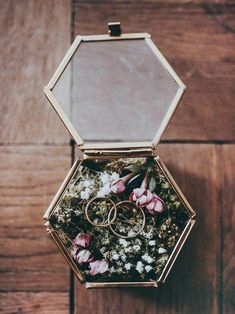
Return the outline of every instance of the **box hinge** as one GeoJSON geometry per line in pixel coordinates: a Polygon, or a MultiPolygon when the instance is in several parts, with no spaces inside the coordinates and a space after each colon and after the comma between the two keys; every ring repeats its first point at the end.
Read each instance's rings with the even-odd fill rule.
{"type": "Polygon", "coordinates": [[[144,147],[146,148],[140,147],[142,148],[133,148],[119,149],[121,148],[113,149],[115,148],[110,149],[106,148],[107,149],[96,149],[98,148],[92,149],[84,149],[83,151],[85,155],[96,158],[101,159],[116,157],[141,157],[154,156],[154,151],[152,147],[144,147]]]}

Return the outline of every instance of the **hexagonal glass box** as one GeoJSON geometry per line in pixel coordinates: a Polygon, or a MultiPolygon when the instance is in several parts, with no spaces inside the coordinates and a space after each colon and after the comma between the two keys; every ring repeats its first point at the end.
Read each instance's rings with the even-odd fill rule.
{"type": "Polygon", "coordinates": [[[148,33],[138,33],[115,36],[108,35],[88,36],[78,36],[67,53],[45,90],[46,95],[78,145],[78,157],[61,187],[44,216],[46,228],[81,282],[86,282],[87,288],[126,286],[156,286],[165,280],[195,221],[195,213],[185,198],[164,164],[156,152],[157,145],[183,93],[185,87],[169,64],[152,41],[148,33]]]}

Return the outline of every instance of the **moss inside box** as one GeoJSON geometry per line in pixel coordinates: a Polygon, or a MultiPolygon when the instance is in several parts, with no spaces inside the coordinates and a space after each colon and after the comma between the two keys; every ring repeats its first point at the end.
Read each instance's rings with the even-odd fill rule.
{"type": "Polygon", "coordinates": [[[114,160],[85,160],[78,168],[50,217],[50,222],[53,228],[71,255],[87,281],[144,281],[157,280],[161,274],[179,238],[187,223],[189,216],[186,209],[166,177],[158,166],[153,157],[147,158],[122,158],[114,160]]]}

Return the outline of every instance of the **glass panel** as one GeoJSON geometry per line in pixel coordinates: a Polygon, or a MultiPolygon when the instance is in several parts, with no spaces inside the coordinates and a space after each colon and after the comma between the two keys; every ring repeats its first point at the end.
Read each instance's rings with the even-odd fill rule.
{"type": "Polygon", "coordinates": [[[178,85],[161,64],[143,38],[133,40],[122,40],[87,42],[82,42],[73,56],[66,70],[61,76],[53,90],[54,96],[71,120],[74,127],[85,142],[135,142],[152,141],[160,126],[179,88],[178,85]]]}

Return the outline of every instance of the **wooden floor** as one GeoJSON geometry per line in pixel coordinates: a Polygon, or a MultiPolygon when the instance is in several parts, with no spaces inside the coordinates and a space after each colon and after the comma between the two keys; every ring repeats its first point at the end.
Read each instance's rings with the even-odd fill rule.
{"type": "Polygon", "coordinates": [[[235,187],[235,53],[235,0],[181,0],[111,1],[81,0],[77,1],[63,0],[1,0],[0,5],[0,44],[1,50],[0,67],[1,113],[0,136],[0,313],[28,313],[135,314],[201,314],[235,314],[235,187]],[[73,154],[68,133],[43,96],[43,87],[48,81],[75,35],[107,33],[106,22],[120,20],[124,32],[149,32],[159,47],[188,87],[184,98],[170,124],[159,147],[159,154],[168,166],[174,177],[197,212],[197,222],[165,285],[158,289],[124,289],[86,290],[74,280],[66,263],[42,227],[42,216],[70,167],[73,154]]]}

